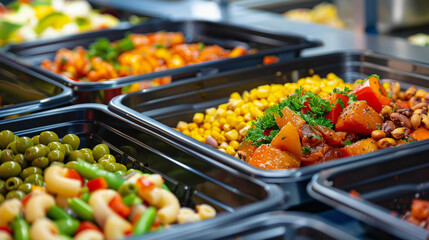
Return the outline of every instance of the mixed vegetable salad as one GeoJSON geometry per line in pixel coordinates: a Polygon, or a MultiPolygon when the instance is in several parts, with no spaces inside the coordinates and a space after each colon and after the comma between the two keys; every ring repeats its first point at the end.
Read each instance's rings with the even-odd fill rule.
{"type": "Polygon", "coordinates": [[[43,38],[55,37],[108,28],[116,26],[119,22],[117,18],[108,14],[102,14],[92,9],[91,5],[86,0],[75,0],[71,1],[61,0],[18,0],[6,6],[0,5],[0,46],[12,43],[18,43],[43,38]]]}

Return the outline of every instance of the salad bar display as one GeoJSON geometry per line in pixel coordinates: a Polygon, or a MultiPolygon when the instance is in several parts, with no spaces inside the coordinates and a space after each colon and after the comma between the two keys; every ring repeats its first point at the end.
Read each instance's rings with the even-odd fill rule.
{"type": "MultiPolygon", "coordinates": [[[[230,21],[212,21],[171,18],[142,7],[152,4],[146,1],[132,9],[128,3],[92,0],[19,0],[0,3],[0,239],[12,240],[79,239],[388,239],[429,239],[428,163],[429,121],[429,64],[364,50],[351,50],[325,54],[335,40],[319,39],[251,26],[232,24],[237,16],[246,12],[233,12],[230,21]],[[302,57],[302,51],[314,47],[302,57]]],[[[322,3],[309,10],[297,9],[284,14],[288,18],[316,22],[338,28],[344,27],[333,4],[322,3]]],[[[310,28],[340,32],[344,30],[314,25],[310,28]]],[[[301,25],[278,16],[276,21],[301,25]]],[[[301,6],[315,3],[307,0],[301,6]]],[[[425,49],[410,46],[409,50],[425,49]]],[[[280,6],[276,12],[286,12],[280,6]]]]}

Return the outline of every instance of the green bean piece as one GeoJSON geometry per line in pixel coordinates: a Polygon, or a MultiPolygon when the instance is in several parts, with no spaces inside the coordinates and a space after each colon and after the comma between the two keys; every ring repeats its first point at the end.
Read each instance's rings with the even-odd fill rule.
{"type": "Polygon", "coordinates": [[[9,130],[4,130],[0,132],[0,147],[1,149],[5,149],[9,143],[14,141],[15,137],[13,132],[9,130]]]}
{"type": "Polygon", "coordinates": [[[12,151],[14,155],[15,154],[18,153],[16,149],[16,142],[14,141],[10,143],[9,143],[6,148],[7,149],[12,151]]]}
{"type": "Polygon", "coordinates": [[[19,163],[12,161],[7,161],[9,162],[5,162],[0,165],[0,178],[6,179],[6,178],[18,176],[21,172],[21,167],[19,163]]]}
{"type": "Polygon", "coordinates": [[[84,202],[88,203],[91,196],[92,195],[88,192],[83,193],[81,194],[81,198],[84,202]]]}
{"type": "Polygon", "coordinates": [[[24,218],[20,217],[16,217],[13,221],[12,223],[13,231],[13,235],[15,240],[30,240],[30,236],[29,229],[30,229],[29,225],[24,218]]]}
{"type": "Polygon", "coordinates": [[[61,142],[63,144],[69,144],[71,145],[73,150],[77,150],[80,144],[80,139],[77,135],[73,134],[68,134],[62,137],[61,142]]]}
{"type": "Polygon", "coordinates": [[[137,187],[134,183],[126,182],[120,186],[118,190],[119,194],[122,194],[120,195],[125,196],[129,194],[137,194],[138,190],[137,191],[137,187]]]}
{"type": "Polygon", "coordinates": [[[148,232],[150,228],[155,220],[156,214],[156,209],[153,207],[148,207],[147,209],[138,220],[135,225],[133,231],[133,236],[141,235],[148,232]]]}
{"type": "Polygon", "coordinates": [[[67,218],[69,219],[62,219],[54,221],[55,224],[57,225],[59,232],[66,234],[72,237],[77,230],[79,226],[79,221],[75,219],[71,218],[67,218]]]}
{"type": "Polygon", "coordinates": [[[82,200],[78,198],[71,198],[67,200],[68,204],[68,205],[78,217],[84,220],[93,221],[94,219],[92,208],[87,203],[82,200]]]}
{"type": "Polygon", "coordinates": [[[5,198],[2,193],[1,195],[0,193],[0,205],[3,201],[4,203],[5,198]]]}
{"type": "Polygon", "coordinates": [[[123,203],[130,207],[136,204],[140,204],[143,203],[142,199],[140,198],[135,194],[129,194],[122,198],[123,203]]]}
{"type": "Polygon", "coordinates": [[[5,149],[0,152],[0,159],[2,163],[9,161],[13,161],[14,159],[14,152],[12,150],[8,149],[5,149]]]}
{"type": "Polygon", "coordinates": [[[49,160],[47,157],[41,157],[37,158],[32,161],[32,165],[38,167],[42,169],[47,168],[45,167],[49,166],[50,161],[49,160]]]}
{"type": "Polygon", "coordinates": [[[65,164],[65,165],[67,168],[74,169],[77,164],[77,161],[70,161],[65,164]]]}
{"type": "Polygon", "coordinates": [[[120,171],[116,171],[113,173],[119,176],[121,176],[125,175],[126,172],[123,170],[118,170],[120,171]]]}
{"type": "Polygon", "coordinates": [[[24,179],[33,174],[43,174],[43,172],[41,168],[32,166],[33,167],[28,167],[23,170],[20,175],[21,178],[24,179]]]}
{"type": "Polygon", "coordinates": [[[13,190],[15,191],[11,191],[6,194],[6,199],[10,199],[15,198],[22,200],[26,195],[25,193],[19,190],[13,190]]]}
{"type": "Polygon", "coordinates": [[[6,194],[5,181],[0,179],[0,194],[4,194],[2,195],[6,194]]]}
{"type": "Polygon", "coordinates": [[[31,138],[27,137],[21,137],[15,142],[15,146],[18,153],[25,153],[26,149],[33,146],[33,142],[32,142],[31,138]]]}
{"type": "Polygon", "coordinates": [[[50,207],[47,212],[47,216],[53,220],[59,220],[72,218],[67,212],[60,207],[56,205],[50,207]]]}
{"type": "Polygon", "coordinates": [[[33,145],[35,145],[40,144],[39,138],[41,137],[38,135],[32,137],[33,145]]]}
{"type": "Polygon", "coordinates": [[[19,190],[25,193],[26,194],[30,193],[32,190],[32,184],[30,183],[25,183],[21,184],[18,188],[18,190],[19,190]]]}
{"type": "Polygon", "coordinates": [[[43,131],[45,132],[41,132],[39,138],[39,142],[42,144],[47,145],[51,142],[59,142],[59,139],[56,133],[52,131],[43,131]]]}
{"type": "Polygon", "coordinates": [[[24,183],[29,183],[34,184],[39,180],[41,180],[43,183],[44,179],[43,175],[39,174],[33,174],[24,179],[24,183]]]}
{"type": "Polygon", "coordinates": [[[14,160],[12,160],[19,163],[22,169],[26,168],[28,166],[28,162],[25,159],[23,154],[19,153],[14,156],[14,160]]]}
{"type": "Polygon", "coordinates": [[[12,191],[17,190],[20,185],[24,183],[23,182],[22,179],[21,179],[17,177],[10,177],[12,178],[8,178],[5,183],[5,187],[7,191],[12,191]]]}
{"type": "Polygon", "coordinates": [[[89,179],[93,179],[99,177],[104,177],[110,187],[116,190],[126,181],[125,179],[112,173],[102,169],[100,169],[93,165],[81,159],[78,159],[78,163],[76,166],[75,170],[79,172],[82,176],[89,179]]]}
{"type": "Polygon", "coordinates": [[[92,151],[93,153],[94,159],[97,161],[102,157],[107,154],[110,154],[110,150],[108,146],[105,144],[99,144],[95,146],[92,151]]]}

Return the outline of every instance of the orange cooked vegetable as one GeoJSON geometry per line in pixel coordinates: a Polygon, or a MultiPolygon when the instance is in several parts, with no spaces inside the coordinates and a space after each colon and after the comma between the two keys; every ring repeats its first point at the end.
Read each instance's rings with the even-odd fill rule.
{"type": "Polygon", "coordinates": [[[280,130],[281,129],[288,123],[291,122],[294,126],[297,130],[298,129],[304,124],[305,124],[305,120],[304,119],[289,108],[287,107],[286,107],[281,111],[283,115],[283,116],[280,117],[280,115],[276,116],[275,120],[280,130]]]}
{"type": "Polygon", "coordinates": [[[382,117],[372,108],[364,101],[358,101],[353,103],[346,107],[338,118],[335,128],[336,131],[341,131],[358,133],[364,135],[370,135],[373,130],[377,130],[381,125],[383,121],[382,117]]]}
{"type": "Polygon", "coordinates": [[[354,143],[345,147],[341,149],[342,155],[342,157],[346,157],[359,155],[376,151],[378,150],[378,148],[375,140],[371,138],[367,138],[354,143]]]}
{"type": "Polygon", "coordinates": [[[294,157],[290,154],[282,151],[274,147],[270,147],[269,145],[264,144],[256,149],[252,157],[249,162],[249,164],[262,169],[271,170],[287,169],[300,167],[300,162],[294,157]]]}
{"type": "Polygon", "coordinates": [[[245,161],[249,161],[253,154],[256,149],[256,146],[251,145],[252,143],[244,140],[240,145],[238,148],[237,153],[240,159],[244,160],[245,161]]]}
{"type": "Polygon", "coordinates": [[[291,153],[299,159],[301,159],[302,155],[302,149],[301,145],[300,138],[298,131],[293,125],[291,122],[288,122],[280,131],[274,138],[271,143],[271,146],[287,152],[291,153]]]}
{"type": "Polygon", "coordinates": [[[409,134],[411,137],[419,141],[422,140],[429,139],[429,130],[424,127],[419,127],[419,128],[409,134]]]}

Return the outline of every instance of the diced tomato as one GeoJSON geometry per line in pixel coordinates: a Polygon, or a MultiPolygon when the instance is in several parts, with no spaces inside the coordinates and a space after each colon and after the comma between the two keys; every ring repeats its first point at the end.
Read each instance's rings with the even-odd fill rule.
{"type": "Polygon", "coordinates": [[[11,235],[13,235],[13,231],[7,226],[1,226],[0,229],[0,231],[4,231],[10,234],[11,235]]]}
{"type": "Polygon", "coordinates": [[[76,232],[75,231],[75,236],[79,234],[81,232],[87,230],[93,230],[101,232],[99,233],[104,233],[93,223],[88,221],[84,221],[80,223],[78,228],[76,232]]]}
{"type": "Polygon", "coordinates": [[[303,113],[306,113],[307,111],[311,111],[309,102],[304,102],[304,106],[306,106],[301,109],[303,113]]]}
{"type": "Polygon", "coordinates": [[[273,129],[274,128],[268,128],[270,129],[265,129],[263,132],[263,133],[265,136],[269,136],[271,132],[273,129]]]}
{"type": "Polygon", "coordinates": [[[73,169],[67,169],[65,175],[66,178],[75,179],[80,181],[81,182],[81,186],[85,185],[84,184],[84,181],[80,174],[76,171],[73,169]]]}
{"type": "Polygon", "coordinates": [[[136,185],[137,187],[139,192],[141,191],[145,191],[153,189],[155,186],[156,185],[152,182],[143,177],[141,177],[137,180],[136,185]]]}
{"type": "Polygon", "coordinates": [[[108,188],[108,184],[106,180],[102,177],[98,177],[100,178],[96,178],[87,182],[87,186],[90,192],[91,192],[102,189],[106,189],[108,188]]]}
{"type": "Polygon", "coordinates": [[[111,199],[109,203],[109,207],[114,211],[121,216],[125,218],[131,213],[131,208],[126,205],[123,203],[121,195],[117,195],[111,199]]]}
{"type": "Polygon", "coordinates": [[[331,120],[331,122],[335,124],[336,123],[338,118],[341,114],[344,108],[348,106],[348,104],[349,98],[346,96],[342,94],[338,93],[335,93],[331,95],[329,100],[332,106],[333,103],[334,104],[336,105],[332,107],[332,109],[326,116],[327,119],[331,120]],[[340,98],[343,104],[342,106],[341,103],[338,102],[339,100],[340,98]]]}
{"type": "Polygon", "coordinates": [[[362,100],[367,102],[369,106],[373,108],[377,113],[379,113],[384,105],[388,105],[392,99],[387,96],[388,95],[386,91],[382,85],[380,83],[377,77],[372,76],[366,81],[353,89],[353,93],[357,96],[357,100],[362,100]]]}

